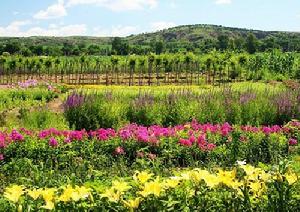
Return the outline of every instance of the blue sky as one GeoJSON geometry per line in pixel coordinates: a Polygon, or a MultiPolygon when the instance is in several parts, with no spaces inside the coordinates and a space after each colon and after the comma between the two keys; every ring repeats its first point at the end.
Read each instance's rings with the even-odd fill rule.
{"type": "Polygon", "coordinates": [[[184,24],[212,24],[245,28],[267,30],[300,31],[300,0],[0,0],[0,36],[33,36],[37,35],[58,36],[83,35],[98,36],[123,36],[145,32],[149,32],[184,24]]]}

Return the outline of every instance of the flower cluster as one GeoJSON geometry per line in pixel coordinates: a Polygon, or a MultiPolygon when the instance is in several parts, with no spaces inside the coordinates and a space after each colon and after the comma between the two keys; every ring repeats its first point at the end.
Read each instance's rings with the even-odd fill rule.
{"type": "Polygon", "coordinates": [[[33,79],[28,79],[30,80],[26,80],[25,82],[18,82],[17,84],[19,88],[25,88],[23,89],[30,88],[38,86],[38,81],[33,79]]]}
{"type": "MultiPolygon", "coordinates": [[[[263,126],[259,127],[247,126],[232,126],[227,123],[221,124],[201,124],[193,121],[184,125],[179,125],[172,127],[163,127],[155,125],[148,127],[140,126],[136,124],[131,124],[117,130],[109,128],[90,131],[82,130],[78,131],[74,130],[59,130],[52,128],[37,132],[24,129],[0,132],[0,147],[1,161],[5,158],[5,151],[1,150],[13,143],[39,141],[48,143],[49,148],[57,148],[76,142],[89,141],[89,143],[100,142],[110,142],[114,151],[109,152],[115,156],[122,155],[126,155],[126,151],[132,151],[126,147],[126,143],[133,143],[140,149],[147,146],[152,146],[154,148],[172,148],[177,145],[183,148],[189,148],[193,151],[196,149],[201,152],[210,152],[219,147],[229,146],[233,141],[237,141],[241,145],[245,144],[250,146],[254,138],[262,142],[264,138],[271,141],[276,141],[278,145],[273,142],[272,145],[276,145],[283,150],[290,145],[290,149],[297,148],[299,136],[300,124],[294,121],[285,126],[263,126]]],[[[157,151],[145,153],[137,149],[135,154],[137,158],[142,158],[145,156],[150,159],[155,159],[157,155],[157,151]]],[[[246,156],[240,155],[244,158],[246,156]]]]}
{"type": "Polygon", "coordinates": [[[23,186],[13,185],[5,189],[4,197],[14,204],[23,204],[20,200],[22,196],[31,203],[33,208],[42,208],[50,210],[60,207],[59,209],[63,209],[66,204],[73,202],[73,207],[78,202],[84,202],[90,208],[102,207],[102,208],[114,206],[114,207],[132,210],[140,208],[145,210],[149,207],[153,208],[153,204],[159,207],[163,202],[173,198],[173,202],[169,204],[178,204],[175,202],[182,202],[186,207],[193,208],[193,204],[211,192],[223,193],[225,189],[227,198],[235,198],[235,203],[245,204],[249,200],[250,206],[255,205],[256,201],[268,200],[276,195],[268,196],[269,189],[272,189],[272,186],[280,184],[281,188],[292,189],[298,180],[298,176],[290,170],[283,174],[277,170],[271,171],[267,171],[242,163],[237,167],[227,171],[217,167],[215,172],[197,168],[190,170],[183,170],[170,177],[157,177],[148,171],[136,171],[132,178],[117,179],[112,181],[111,186],[100,185],[98,184],[90,187],[84,186],[73,186],[69,185],[59,188],[31,189],[27,189],[23,186]]]}

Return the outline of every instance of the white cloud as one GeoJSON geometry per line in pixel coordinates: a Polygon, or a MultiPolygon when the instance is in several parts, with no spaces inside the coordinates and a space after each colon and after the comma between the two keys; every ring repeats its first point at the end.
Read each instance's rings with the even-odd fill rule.
{"type": "Polygon", "coordinates": [[[0,36],[5,37],[19,37],[40,36],[64,36],[81,35],[85,35],[87,31],[87,29],[86,25],[82,24],[66,25],[59,25],[51,24],[47,27],[45,28],[37,26],[24,30],[22,30],[22,26],[24,26],[30,24],[30,22],[24,21],[26,22],[19,21],[15,21],[17,22],[12,22],[12,23],[5,27],[0,27],[0,36]]]}
{"type": "Polygon", "coordinates": [[[157,31],[173,27],[177,26],[176,25],[176,24],[172,22],[167,22],[162,21],[158,22],[154,22],[150,24],[151,30],[156,31],[157,31]]]}
{"type": "Polygon", "coordinates": [[[113,11],[118,11],[137,10],[141,10],[147,8],[151,8],[149,9],[155,8],[158,4],[158,0],[68,0],[66,4],[67,7],[86,4],[92,4],[98,6],[107,8],[113,11]]]}
{"type": "Polygon", "coordinates": [[[45,10],[41,10],[34,15],[33,17],[36,19],[53,19],[63,17],[67,15],[67,12],[64,5],[64,1],[62,0],[58,0],[58,2],[50,6],[45,10]]]}
{"type": "Polygon", "coordinates": [[[110,29],[105,29],[100,27],[96,27],[93,29],[94,35],[94,36],[105,37],[109,36],[110,37],[124,37],[129,35],[134,34],[138,32],[138,27],[134,26],[124,26],[120,25],[118,26],[114,26],[110,29]]]}
{"type": "Polygon", "coordinates": [[[217,0],[214,2],[218,5],[231,4],[232,2],[232,0],[217,0]]]}

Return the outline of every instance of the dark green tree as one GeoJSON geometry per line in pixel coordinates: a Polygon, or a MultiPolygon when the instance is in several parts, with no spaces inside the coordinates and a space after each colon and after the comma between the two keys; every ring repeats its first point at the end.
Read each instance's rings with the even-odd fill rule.
{"type": "Polygon", "coordinates": [[[249,33],[246,40],[245,46],[248,53],[253,54],[257,51],[257,47],[258,43],[256,36],[252,33],[249,33]]]}
{"type": "Polygon", "coordinates": [[[112,42],[112,54],[121,55],[128,55],[129,53],[129,44],[121,38],[119,37],[115,37],[112,42]]]}

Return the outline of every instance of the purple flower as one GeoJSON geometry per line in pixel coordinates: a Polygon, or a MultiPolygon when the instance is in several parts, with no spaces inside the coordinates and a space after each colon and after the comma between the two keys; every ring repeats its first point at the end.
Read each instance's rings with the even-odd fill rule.
{"type": "Polygon", "coordinates": [[[64,105],[65,110],[67,110],[71,108],[78,107],[82,105],[83,105],[86,100],[86,95],[79,93],[74,92],[68,96],[64,104],[64,105]]]}
{"type": "Polygon", "coordinates": [[[58,142],[55,138],[51,137],[49,140],[49,144],[48,142],[49,146],[54,147],[58,146],[58,142]]]}

